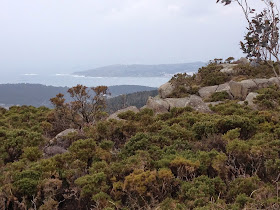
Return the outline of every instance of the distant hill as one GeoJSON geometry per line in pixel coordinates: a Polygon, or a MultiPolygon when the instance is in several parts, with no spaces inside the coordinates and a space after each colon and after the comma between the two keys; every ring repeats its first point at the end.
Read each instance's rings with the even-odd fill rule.
{"type": "Polygon", "coordinates": [[[107,110],[109,113],[113,113],[117,111],[126,107],[133,106],[137,106],[135,107],[140,108],[146,105],[147,99],[148,101],[149,96],[154,97],[157,95],[158,95],[158,90],[152,90],[150,91],[144,91],[132,93],[126,95],[122,95],[112,98],[108,99],[107,104],[107,110]]]}
{"type": "Polygon", "coordinates": [[[160,77],[162,76],[184,72],[195,72],[201,67],[205,65],[205,63],[201,62],[191,62],[193,63],[171,64],[148,65],[133,64],[135,65],[113,65],[101,67],[85,71],[75,72],[72,74],[79,75],[97,77],[160,77]]]}
{"type": "MultiPolygon", "coordinates": [[[[51,107],[51,103],[50,103],[49,99],[56,96],[56,94],[60,93],[64,94],[67,101],[71,100],[70,99],[67,93],[68,87],[60,87],[48,86],[37,84],[0,84],[0,106],[7,107],[13,105],[31,105],[37,107],[42,106],[51,107]]],[[[110,86],[109,91],[111,94],[111,98],[123,94],[128,94],[137,92],[157,90],[155,88],[143,86],[131,85],[121,85],[119,86],[110,86]]]]}

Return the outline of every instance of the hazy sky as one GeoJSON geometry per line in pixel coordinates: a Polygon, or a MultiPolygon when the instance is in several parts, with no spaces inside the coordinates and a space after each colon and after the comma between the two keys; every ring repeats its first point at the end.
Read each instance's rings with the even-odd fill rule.
{"type": "Polygon", "coordinates": [[[242,56],[239,46],[239,42],[244,36],[246,23],[240,8],[235,5],[225,7],[216,3],[216,0],[0,0],[0,72],[35,73],[52,72],[59,73],[90,69],[94,67],[113,64],[128,64],[137,63],[144,64],[177,63],[197,61],[207,61],[215,57],[242,56]]]}

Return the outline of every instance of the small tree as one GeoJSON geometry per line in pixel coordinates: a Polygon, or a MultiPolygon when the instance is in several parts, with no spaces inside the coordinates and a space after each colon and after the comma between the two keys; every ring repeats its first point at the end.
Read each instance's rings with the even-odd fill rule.
{"type": "Polygon", "coordinates": [[[225,62],[230,63],[236,59],[233,57],[228,57],[225,61],[225,62]]]}
{"type": "Polygon", "coordinates": [[[223,59],[221,58],[215,58],[214,61],[217,65],[218,64],[222,63],[223,59]]]}
{"type": "Polygon", "coordinates": [[[278,79],[280,84],[279,76],[277,72],[273,61],[272,60],[276,61],[277,68],[280,70],[279,66],[280,62],[279,51],[280,47],[279,38],[279,11],[276,4],[271,0],[261,0],[264,4],[264,8],[260,13],[256,13],[256,10],[250,7],[247,0],[217,0],[217,3],[221,3],[225,5],[229,5],[233,2],[235,2],[241,7],[249,26],[247,28],[248,31],[244,38],[244,42],[240,42],[241,48],[248,58],[256,58],[257,61],[264,60],[272,69],[275,75],[278,79]]]}
{"type": "Polygon", "coordinates": [[[65,103],[64,95],[60,93],[54,98],[49,99],[55,107],[55,117],[60,126],[69,127],[73,126],[81,128],[82,125],[92,123],[101,119],[106,115],[105,111],[106,105],[106,96],[108,93],[108,86],[99,86],[88,89],[88,87],[81,85],[77,85],[77,86],[70,88],[68,92],[73,100],[71,102],[65,103]]]}

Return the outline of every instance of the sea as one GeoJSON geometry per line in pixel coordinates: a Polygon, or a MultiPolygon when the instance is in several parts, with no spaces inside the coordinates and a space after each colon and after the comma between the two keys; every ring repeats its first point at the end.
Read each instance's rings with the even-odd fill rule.
{"type": "Polygon", "coordinates": [[[15,74],[11,75],[9,74],[5,74],[0,76],[0,84],[13,84],[20,83],[39,84],[51,86],[62,87],[72,87],[78,84],[81,84],[86,86],[93,87],[103,85],[107,86],[124,85],[136,85],[152,87],[158,87],[167,82],[172,78],[172,75],[167,75],[160,77],[87,77],[78,75],[66,74],[35,74],[28,73],[24,74],[15,74]]]}

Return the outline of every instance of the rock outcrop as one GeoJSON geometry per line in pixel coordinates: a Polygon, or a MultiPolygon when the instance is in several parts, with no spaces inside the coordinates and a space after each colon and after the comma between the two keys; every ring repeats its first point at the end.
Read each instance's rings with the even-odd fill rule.
{"type": "Polygon", "coordinates": [[[230,81],[229,85],[230,87],[230,91],[234,98],[236,99],[245,100],[245,99],[249,92],[251,92],[257,90],[258,88],[257,84],[251,79],[247,80],[244,80],[240,82],[230,81]]]}
{"type": "Polygon", "coordinates": [[[166,99],[164,98],[166,98],[170,95],[171,95],[175,88],[170,82],[168,82],[160,86],[158,90],[160,98],[166,99]]]}
{"type": "Polygon", "coordinates": [[[246,104],[252,108],[255,109],[257,109],[257,106],[254,102],[254,100],[259,94],[255,92],[250,92],[247,96],[245,100],[243,101],[239,101],[238,104],[242,105],[246,104]]]}
{"type": "Polygon", "coordinates": [[[187,97],[185,98],[168,98],[163,101],[166,101],[168,103],[169,109],[176,108],[176,107],[178,108],[182,108],[186,107],[186,102],[187,104],[190,99],[191,98],[187,97]]]}
{"type": "Polygon", "coordinates": [[[138,113],[139,111],[139,109],[138,108],[134,106],[132,106],[119,110],[116,112],[112,114],[108,117],[108,120],[111,119],[121,120],[120,119],[118,116],[119,114],[129,111],[133,111],[131,112],[138,113]]]}
{"type": "Polygon", "coordinates": [[[203,99],[207,99],[210,98],[211,95],[216,92],[216,91],[218,87],[218,85],[214,85],[216,86],[209,86],[200,88],[198,92],[201,98],[202,97],[203,99]]]}
{"type": "Polygon", "coordinates": [[[229,93],[230,93],[230,87],[228,82],[223,84],[222,84],[217,87],[216,92],[221,92],[225,91],[229,93]]]}
{"type": "Polygon", "coordinates": [[[58,154],[62,154],[68,151],[62,147],[54,145],[55,146],[49,146],[44,149],[44,156],[47,157],[51,157],[58,154]]]}
{"type": "Polygon", "coordinates": [[[147,101],[146,108],[152,109],[156,114],[161,113],[165,113],[169,111],[170,107],[170,106],[164,99],[156,97],[152,98],[153,97],[149,97],[149,99],[147,101]]]}
{"type": "Polygon", "coordinates": [[[251,79],[240,81],[241,82],[230,81],[229,85],[230,87],[230,91],[234,98],[236,99],[245,100],[247,96],[250,92],[254,92],[254,91],[259,89],[268,87],[274,84],[279,84],[279,80],[275,77],[273,77],[269,79],[251,79]]]}
{"type": "Polygon", "coordinates": [[[255,92],[252,92],[248,94],[245,100],[248,104],[248,106],[252,107],[253,108],[257,108],[256,103],[255,105],[254,100],[259,94],[255,92]]]}
{"type": "MultiPolygon", "coordinates": [[[[153,110],[156,114],[169,112],[174,107],[180,108],[184,107],[189,106],[196,110],[200,112],[211,112],[209,105],[213,106],[224,102],[221,101],[208,103],[204,103],[215,93],[222,92],[227,92],[229,96],[229,99],[236,99],[241,100],[240,104],[244,104],[244,101],[246,101],[250,107],[256,108],[256,105],[254,104],[254,100],[258,94],[255,91],[262,88],[266,88],[274,84],[280,84],[280,79],[273,77],[269,79],[258,78],[256,79],[250,79],[239,81],[233,81],[227,82],[223,84],[217,85],[212,86],[202,87],[198,90],[198,95],[192,95],[188,97],[182,98],[169,98],[172,94],[176,87],[170,83],[171,82],[166,83],[159,88],[159,96],[152,98],[151,96],[148,100],[145,106],[140,109],[148,108],[153,110]]],[[[238,64],[221,64],[223,68],[221,72],[229,74],[236,74],[234,67],[239,64],[247,65],[251,62],[246,58],[242,58],[237,61],[238,64]]],[[[196,79],[197,84],[201,80],[200,75],[201,74],[197,74],[196,79]]],[[[186,86],[186,90],[190,87],[186,86]]]]}
{"type": "Polygon", "coordinates": [[[179,98],[168,98],[164,99],[155,97],[156,98],[149,98],[147,102],[146,108],[152,109],[156,114],[165,113],[169,111],[171,111],[169,110],[176,107],[179,108],[183,108],[189,106],[191,107],[195,110],[201,112],[211,112],[211,111],[208,106],[202,99],[201,97],[194,95],[189,96],[191,97],[179,98]]]}
{"type": "Polygon", "coordinates": [[[275,77],[273,77],[269,79],[269,83],[279,85],[280,83],[280,76],[279,78],[275,77]]]}
{"type": "Polygon", "coordinates": [[[47,157],[51,157],[57,154],[61,154],[67,152],[67,150],[72,143],[72,142],[67,136],[72,133],[76,133],[79,131],[75,129],[67,129],[58,134],[52,139],[49,142],[45,147],[44,150],[44,156],[47,157]]]}
{"type": "Polygon", "coordinates": [[[228,74],[232,74],[236,71],[234,71],[234,67],[238,65],[239,64],[221,64],[223,67],[224,68],[220,70],[220,72],[228,74]]]}
{"type": "Polygon", "coordinates": [[[209,113],[212,112],[208,106],[202,99],[201,97],[195,95],[191,95],[189,98],[189,99],[185,106],[189,106],[193,108],[194,110],[205,113],[209,113]]]}
{"type": "Polygon", "coordinates": [[[237,63],[245,65],[250,64],[250,61],[246,58],[243,57],[241,58],[237,61],[237,63]]]}
{"type": "Polygon", "coordinates": [[[214,94],[216,92],[221,92],[225,91],[229,93],[230,97],[231,96],[230,87],[229,83],[224,83],[224,84],[212,86],[208,86],[200,88],[198,92],[201,98],[203,98],[205,100],[209,99],[213,93],[214,94]]]}

